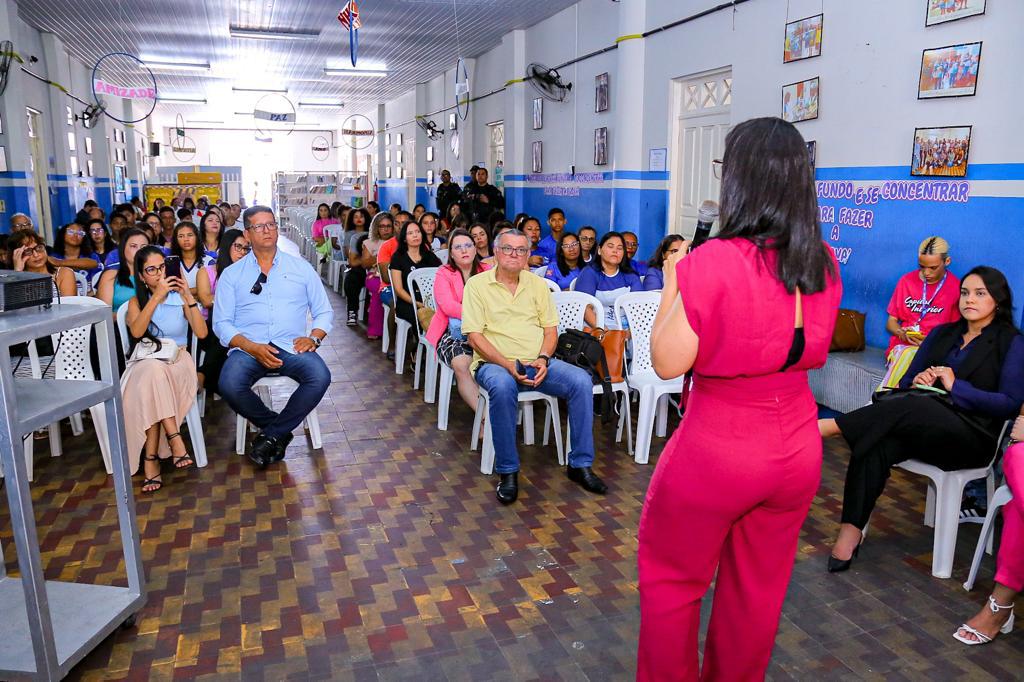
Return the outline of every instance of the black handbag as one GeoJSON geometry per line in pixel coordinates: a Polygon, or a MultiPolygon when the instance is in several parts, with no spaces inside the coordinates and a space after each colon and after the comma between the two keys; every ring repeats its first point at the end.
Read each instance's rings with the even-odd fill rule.
{"type": "Polygon", "coordinates": [[[568,329],[559,336],[554,357],[568,364],[583,368],[591,375],[594,385],[602,385],[602,391],[595,414],[599,415],[603,423],[608,423],[615,412],[612,387],[610,378],[603,368],[607,367],[604,350],[598,339],[580,330],[568,329]]]}

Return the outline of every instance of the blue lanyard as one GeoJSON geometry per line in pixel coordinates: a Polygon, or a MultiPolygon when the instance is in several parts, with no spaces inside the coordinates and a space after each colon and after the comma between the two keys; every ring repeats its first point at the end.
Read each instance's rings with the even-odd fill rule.
{"type": "Polygon", "coordinates": [[[941,290],[945,282],[948,275],[948,272],[944,274],[942,279],[933,293],[931,299],[927,299],[927,281],[923,279],[922,294],[922,307],[918,322],[918,326],[921,323],[941,290]]]}

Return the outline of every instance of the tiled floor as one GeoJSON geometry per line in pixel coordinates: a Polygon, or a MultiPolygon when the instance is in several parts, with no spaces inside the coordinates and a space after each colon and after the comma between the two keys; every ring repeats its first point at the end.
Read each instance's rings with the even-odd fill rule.
{"type": "MultiPolygon", "coordinates": [[[[233,453],[234,417],[222,402],[210,402],[207,419],[208,469],[166,474],[164,491],[136,499],[150,597],[134,629],[114,633],[72,672],[71,679],[626,680],[633,676],[639,615],[636,580],[636,528],[652,466],[636,466],[605,429],[598,440],[598,471],[613,488],[607,497],[591,497],[564,479],[551,449],[524,447],[520,502],[504,509],[493,498],[493,480],[478,473],[478,456],[468,451],[470,412],[454,396],[450,431],[436,431],[436,409],[412,391],[410,374],[396,376],[375,343],[342,326],[322,351],[333,370],[333,383],[319,411],[325,448],[315,453],[298,437],[282,464],[260,473],[233,453]]],[[[872,524],[870,538],[852,572],[829,576],[824,569],[828,543],[837,527],[846,449],[833,445],[826,451],[823,484],[804,529],[769,675],[771,679],[1021,679],[1024,671],[1024,633],[1002,636],[992,645],[967,649],[949,635],[981,603],[991,585],[993,559],[986,558],[979,587],[970,595],[961,588],[979,527],[963,527],[953,580],[930,577],[931,532],[921,525],[925,483],[896,471],[872,524]]],[[[112,489],[89,431],[79,439],[65,435],[66,454],[58,460],[38,455],[34,492],[47,578],[125,585],[112,489]]],[[[0,529],[8,571],[17,570],[5,506],[0,529]]]]}

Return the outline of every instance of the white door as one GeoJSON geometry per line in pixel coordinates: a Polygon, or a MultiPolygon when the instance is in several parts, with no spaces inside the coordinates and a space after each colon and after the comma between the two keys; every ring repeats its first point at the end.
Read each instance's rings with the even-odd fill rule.
{"type": "Polygon", "coordinates": [[[689,237],[693,235],[700,205],[705,200],[719,201],[720,182],[715,176],[712,161],[722,158],[725,137],[730,127],[730,112],[732,96],[731,68],[673,81],[673,115],[670,158],[670,231],[689,237]]]}
{"type": "Polygon", "coordinates": [[[41,112],[27,107],[27,124],[29,140],[29,168],[33,176],[36,206],[36,215],[40,219],[36,227],[37,232],[51,242],[53,234],[50,215],[46,158],[43,142],[43,121],[41,112]]]}

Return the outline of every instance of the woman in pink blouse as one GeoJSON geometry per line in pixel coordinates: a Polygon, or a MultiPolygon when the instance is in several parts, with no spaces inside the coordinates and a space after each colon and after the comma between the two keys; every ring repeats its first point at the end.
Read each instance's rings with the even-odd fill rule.
{"type": "Polygon", "coordinates": [[[465,282],[472,276],[489,269],[488,265],[482,263],[470,233],[461,228],[453,231],[449,238],[449,259],[447,264],[439,268],[435,277],[434,294],[437,309],[427,332],[427,339],[436,348],[439,359],[452,368],[455,374],[459,394],[471,409],[476,410],[478,398],[478,387],[470,370],[472,351],[461,331],[462,303],[465,282]]]}

